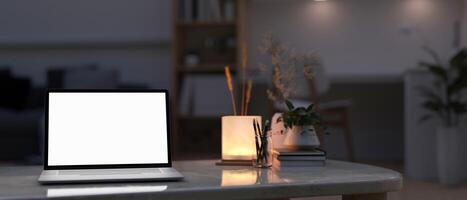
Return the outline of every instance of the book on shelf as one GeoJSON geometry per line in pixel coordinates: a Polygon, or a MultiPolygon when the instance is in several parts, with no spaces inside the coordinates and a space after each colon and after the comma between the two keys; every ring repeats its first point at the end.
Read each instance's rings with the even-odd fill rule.
{"type": "Polygon", "coordinates": [[[196,21],[200,22],[207,21],[233,21],[235,17],[235,2],[230,0],[180,0],[180,16],[182,20],[190,22],[191,21],[196,21]]]}
{"type": "Polygon", "coordinates": [[[235,4],[234,0],[225,0],[223,4],[223,17],[225,21],[235,21],[235,15],[236,10],[235,9],[235,4]]]}
{"type": "Polygon", "coordinates": [[[198,0],[198,5],[197,5],[199,17],[198,15],[198,21],[220,21],[221,19],[221,11],[220,0],[198,0]]]}
{"type": "Polygon", "coordinates": [[[194,7],[195,6],[196,6],[197,12],[197,18],[194,19],[197,21],[205,21],[207,17],[206,16],[206,5],[205,7],[206,1],[204,0],[198,0],[196,5],[195,3],[194,7]]]}
{"type": "Polygon", "coordinates": [[[194,0],[182,0],[181,6],[183,9],[182,19],[184,19],[186,21],[192,21],[194,18],[195,17],[194,14],[193,4],[194,0]]]}
{"type": "Polygon", "coordinates": [[[187,1],[191,1],[192,3],[190,4],[192,9],[192,13],[191,13],[192,15],[191,20],[197,20],[199,16],[198,7],[197,8],[198,2],[200,0],[184,0],[187,1]]]}
{"type": "Polygon", "coordinates": [[[220,0],[209,0],[208,2],[209,4],[210,18],[216,21],[218,21],[222,20],[221,9],[220,0]]]}

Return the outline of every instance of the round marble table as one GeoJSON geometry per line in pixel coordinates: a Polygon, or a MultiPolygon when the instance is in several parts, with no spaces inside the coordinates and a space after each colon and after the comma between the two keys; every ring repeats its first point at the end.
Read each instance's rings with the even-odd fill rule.
{"type": "Polygon", "coordinates": [[[402,177],[398,172],[378,167],[361,164],[328,160],[325,167],[302,168],[298,167],[275,169],[259,169],[243,166],[215,166],[215,160],[206,160],[202,161],[179,161],[173,163],[174,167],[186,177],[183,181],[171,182],[123,183],[50,185],[41,185],[37,182],[42,166],[6,166],[0,167],[0,199],[46,199],[50,198],[65,199],[75,199],[79,198],[94,199],[216,199],[226,200],[231,199],[280,199],[296,197],[305,197],[335,195],[343,195],[344,199],[370,199],[379,200],[386,199],[387,192],[400,190],[402,186],[402,177]]]}

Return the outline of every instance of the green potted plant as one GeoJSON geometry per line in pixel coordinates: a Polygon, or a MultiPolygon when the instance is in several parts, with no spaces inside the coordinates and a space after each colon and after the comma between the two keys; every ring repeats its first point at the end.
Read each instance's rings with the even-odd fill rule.
{"type": "Polygon", "coordinates": [[[420,87],[419,89],[424,98],[422,105],[429,113],[421,118],[422,122],[436,117],[441,121],[436,130],[436,140],[437,156],[438,174],[440,182],[444,184],[455,184],[459,182],[461,161],[460,142],[460,130],[461,118],[467,111],[467,99],[461,94],[467,87],[467,50],[464,48],[460,50],[451,57],[447,64],[443,64],[436,53],[428,48],[424,48],[433,58],[435,62],[420,62],[419,66],[428,70],[434,78],[431,87],[420,87]]]}
{"type": "Polygon", "coordinates": [[[290,101],[286,100],[288,111],[284,112],[279,120],[282,120],[287,131],[286,136],[284,141],[284,145],[288,148],[293,150],[308,149],[312,149],[318,147],[320,144],[315,128],[319,128],[321,125],[321,118],[315,109],[314,105],[312,104],[307,107],[295,107],[290,101]]]}
{"type": "Polygon", "coordinates": [[[319,141],[314,128],[320,121],[316,110],[313,105],[295,108],[293,104],[288,100],[297,96],[299,91],[298,84],[306,84],[315,77],[315,70],[322,67],[322,62],[318,53],[314,52],[301,53],[283,43],[271,33],[266,33],[260,42],[259,50],[261,54],[270,56],[270,60],[267,64],[263,63],[259,63],[259,68],[262,73],[271,77],[269,87],[266,91],[267,96],[274,103],[274,107],[280,110],[284,110],[284,113],[275,113],[272,118],[272,123],[271,127],[274,147],[275,149],[288,148],[298,149],[299,148],[311,148],[319,146],[319,141]]]}

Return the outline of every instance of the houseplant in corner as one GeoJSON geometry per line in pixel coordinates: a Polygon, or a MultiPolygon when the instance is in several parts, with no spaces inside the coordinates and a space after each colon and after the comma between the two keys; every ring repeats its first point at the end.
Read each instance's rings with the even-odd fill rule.
{"type": "Polygon", "coordinates": [[[460,135],[462,134],[460,130],[461,118],[467,111],[467,99],[463,98],[462,93],[467,87],[467,49],[461,49],[453,56],[449,60],[447,64],[443,64],[435,52],[428,48],[424,48],[434,59],[434,63],[420,62],[419,66],[426,69],[435,77],[431,88],[421,87],[419,89],[424,98],[422,106],[431,113],[423,116],[420,121],[426,121],[436,116],[441,120],[442,124],[437,127],[436,132],[437,163],[439,180],[443,184],[454,184],[459,183],[460,179],[461,169],[460,135]]]}
{"type": "Polygon", "coordinates": [[[284,112],[279,120],[282,120],[287,130],[286,137],[284,141],[284,146],[292,150],[300,150],[313,149],[319,147],[320,143],[316,133],[315,127],[318,128],[321,124],[321,119],[318,113],[317,113],[313,104],[309,105],[307,108],[303,107],[299,107],[295,108],[293,104],[290,101],[286,100],[286,104],[288,108],[288,111],[284,112]]]}

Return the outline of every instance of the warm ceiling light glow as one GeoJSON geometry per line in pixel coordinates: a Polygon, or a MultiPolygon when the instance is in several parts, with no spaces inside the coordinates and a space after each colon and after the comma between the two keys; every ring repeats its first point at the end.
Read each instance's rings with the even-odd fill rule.
{"type": "Polygon", "coordinates": [[[300,13],[304,15],[306,15],[302,18],[305,19],[309,20],[309,23],[314,23],[315,26],[320,26],[322,29],[323,25],[327,27],[335,25],[336,21],[340,18],[339,12],[339,8],[336,1],[322,1],[322,0],[318,2],[316,0],[314,1],[309,1],[307,6],[302,7],[303,11],[299,12],[300,13]]]}
{"type": "Polygon", "coordinates": [[[421,0],[408,0],[410,1],[405,1],[405,8],[407,15],[413,19],[430,19],[430,17],[433,13],[433,12],[436,7],[434,2],[433,1],[421,0]]]}
{"type": "Polygon", "coordinates": [[[317,2],[323,2],[328,0],[313,0],[317,2]]]}

